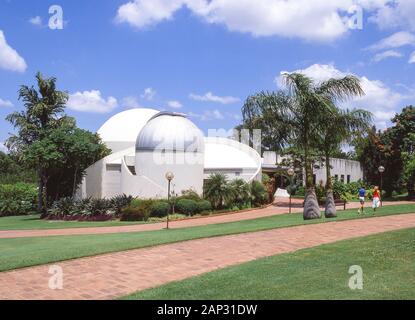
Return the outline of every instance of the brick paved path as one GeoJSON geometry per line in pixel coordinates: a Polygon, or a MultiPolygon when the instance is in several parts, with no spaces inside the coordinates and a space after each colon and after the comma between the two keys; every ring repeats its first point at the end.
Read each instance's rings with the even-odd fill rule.
{"type": "Polygon", "coordinates": [[[110,299],[170,282],[180,280],[228,266],[238,264],[259,258],[297,250],[346,239],[406,228],[415,227],[415,214],[400,215],[308,225],[243,234],[201,239],[177,243],[108,254],[56,263],[63,268],[63,290],[52,290],[48,288],[49,274],[49,266],[40,266],[0,273],[0,299],[110,299]]]}
{"type": "MultiPolygon", "coordinates": [[[[0,231],[0,239],[5,238],[38,237],[50,236],[67,235],[101,234],[120,233],[160,230],[166,227],[166,223],[152,223],[150,224],[143,224],[124,226],[104,227],[71,228],[61,229],[39,230],[8,230],[0,231]]],[[[178,221],[173,221],[169,224],[171,228],[179,228],[199,226],[247,220],[270,216],[287,213],[288,211],[288,204],[287,199],[277,199],[276,203],[272,205],[262,209],[232,213],[233,214],[216,215],[178,221]]],[[[303,200],[293,199],[293,205],[292,212],[302,212],[301,204],[303,200]]],[[[401,202],[384,202],[383,205],[415,204],[415,202],[399,201],[401,202]]],[[[354,202],[347,205],[348,209],[359,207],[359,203],[354,202]]],[[[343,209],[339,207],[339,215],[343,209]]]]}

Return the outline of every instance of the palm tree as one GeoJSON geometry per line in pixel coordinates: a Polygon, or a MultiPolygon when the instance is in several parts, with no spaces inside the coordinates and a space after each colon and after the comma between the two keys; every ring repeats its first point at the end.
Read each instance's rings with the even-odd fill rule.
{"type": "Polygon", "coordinates": [[[283,77],[291,100],[290,121],[293,132],[293,142],[303,150],[305,166],[306,186],[307,190],[304,205],[303,218],[308,219],[320,218],[320,211],[313,183],[313,165],[310,158],[310,150],[318,144],[318,138],[321,132],[325,127],[325,119],[329,116],[336,113],[336,109],[335,104],[346,100],[351,97],[364,95],[359,79],[354,76],[348,76],[338,79],[332,79],[319,83],[314,82],[311,78],[299,73],[283,74],[283,77]]]}
{"type": "Polygon", "coordinates": [[[347,110],[335,109],[334,112],[326,114],[325,124],[322,128],[320,139],[320,147],[325,158],[326,176],[326,194],[325,215],[327,218],[336,217],[336,211],[333,194],[332,185],[332,181],[330,159],[334,151],[338,150],[342,143],[351,141],[355,137],[360,135],[369,129],[372,121],[372,114],[365,110],[359,109],[347,110]]]}
{"type": "Polygon", "coordinates": [[[286,86],[287,91],[271,92],[262,92],[256,95],[249,97],[242,110],[244,126],[249,128],[257,126],[261,129],[264,136],[264,147],[273,150],[278,150],[288,146],[293,147],[300,152],[304,164],[305,182],[307,189],[303,215],[304,219],[312,219],[321,217],[313,182],[313,156],[318,146],[319,139],[326,124],[325,120],[327,116],[336,112],[336,103],[355,96],[360,96],[364,94],[359,79],[351,75],[340,79],[330,79],[321,83],[317,83],[302,73],[287,73],[282,77],[286,86]]]}
{"type": "Polygon", "coordinates": [[[211,202],[212,206],[216,209],[222,209],[224,205],[230,201],[234,196],[232,188],[230,188],[226,175],[218,173],[215,173],[210,175],[208,179],[205,181],[204,188],[204,197],[211,202]]]}
{"type": "Polygon", "coordinates": [[[240,208],[241,208],[245,205],[249,204],[249,203],[251,199],[251,189],[249,184],[242,179],[234,179],[236,180],[231,181],[229,185],[229,186],[232,190],[232,192],[234,196],[233,202],[240,208]]]}
{"type": "MultiPolygon", "coordinates": [[[[56,78],[44,78],[39,71],[36,75],[37,89],[23,85],[19,91],[19,100],[23,101],[26,110],[19,112],[15,112],[7,116],[6,120],[10,122],[14,127],[18,129],[18,134],[11,136],[7,141],[8,148],[19,155],[23,155],[26,148],[46,135],[49,129],[58,127],[63,123],[70,120],[65,116],[62,115],[68,98],[68,93],[56,90],[56,78]]],[[[40,166],[36,168],[38,177],[38,190],[39,194],[38,201],[38,211],[46,210],[47,192],[46,188],[47,180],[47,175],[44,167],[40,166]]]]}

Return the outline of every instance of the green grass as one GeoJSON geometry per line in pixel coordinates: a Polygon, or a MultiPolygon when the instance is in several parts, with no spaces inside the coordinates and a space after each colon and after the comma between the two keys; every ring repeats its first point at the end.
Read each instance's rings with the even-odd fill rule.
{"type": "Polygon", "coordinates": [[[27,230],[34,229],[38,230],[45,229],[53,229],[74,228],[97,227],[120,226],[136,224],[141,224],[144,222],[132,222],[112,221],[90,222],[66,221],[51,221],[40,219],[40,215],[28,215],[24,216],[20,216],[0,217],[0,230],[27,230]]]}
{"type": "Polygon", "coordinates": [[[222,300],[267,299],[273,300],[288,299],[415,299],[415,228],[412,228],[319,246],[314,248],[301,250],[290,254],[283,254],[261,259],[235,266],[222,269],[185,280],[142,291],[126,297],[123,299],[180,299],[187,300],[196,299],[205,300],[218,299],[222,300]],[[363,271],[363,290],[351,290],[348,285],[351,275],[348,271],[351,265],[359,265],[363,271]]]}
{"type": "MultiPolygon", "coordinates": [[[[287,214],[255,219],[228,223],[176,229],[129,233],[86,235],[22,238],[0,239],[0,271],[1,271],[54,262],[105,253],[145,247],[194,239],[249,232],[306,224],[322,223],[332,221],[338,221],[352,219],[358,219],[362,217],[357,215],[357,209],[343,211],[338,211],[339,217],[332,219],[325,219],[304,221],[301,214],[287,214]]],[[[408,205],[386,206],[378,210],[376,216],[411,213],[415,212],[415,204],[408,205]]]]}

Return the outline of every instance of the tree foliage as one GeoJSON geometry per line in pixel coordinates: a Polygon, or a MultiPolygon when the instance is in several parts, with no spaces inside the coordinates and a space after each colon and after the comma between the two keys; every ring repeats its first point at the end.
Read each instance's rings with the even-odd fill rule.
{"type": "Polygon", "coordinates": [[[5,118],[16,128],[16,133],[10,136],[6,143],[11,152],[25,164],[36,171],[38,183],[38,210],[45,213],[51,201],[63,196],[72,195],[73,191],[80,182],[85,169],[91,164],[100,158],[108,154],[109,150],[102,144],[98,136],[84,130],[77,128],[75,120],[64,113],[65,106],[68,99],[67,93],[56,89],[56,78],[44,78],[41,73],[36,73],[36,88],[23,85],[19,91],[19,100],[23,101],[24,110],[10,114],[5,118]]]}
{"type": "Polygon", "coordinates": [[[412,105],[403,109],[401,113],[397,114],[392,120],[393,126],[383,131],[377,131],[374,126],[365,137],[355,140],[354,144],[356,151],[356,156],[363,164],[365,180],[372,185],[380,185],[380,175],[378,171],[380,164],[386,168],[383,178],[383,188],[387,195],[391,195],[393,191],[400,191],[405,188],[411,198],[415,196],[414,186],[415,180],[415,173],[413,165],[415,154],[415,109],[412,105]]]}

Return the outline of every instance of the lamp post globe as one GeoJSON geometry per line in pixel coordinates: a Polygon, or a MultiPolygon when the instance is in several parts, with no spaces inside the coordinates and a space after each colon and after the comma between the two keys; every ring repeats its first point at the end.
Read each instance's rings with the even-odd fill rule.
{"type": "Polygon", "coordinates": [[[168,181],[172,181],[174,178],[174,174],[171,172],[167,172],[165,175],[165,176],[168,181]]]}
{"type": "Polygon", "coordinates": [[[289,176],[293,176],[294,174],[295,173],[293,168],[289,168],[287,171],[287,173],[289,176]]]}
{"type": "Polygon", "coordinates": [[[378,170],[380,173],[384,173],[385,171],[385,167],[383,166],[379,166],[378,170]]]}

